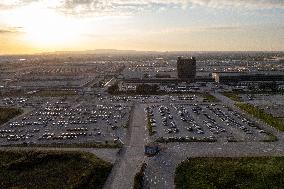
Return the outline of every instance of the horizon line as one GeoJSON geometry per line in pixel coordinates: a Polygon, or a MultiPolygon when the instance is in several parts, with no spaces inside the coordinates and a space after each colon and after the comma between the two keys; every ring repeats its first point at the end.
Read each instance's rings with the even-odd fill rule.
{"type": "Polygon", "coordinates": [[[0,52],[0,56],[24,56],[39,55],[43,55],[62,54],[68,54],[72,53],[77,54],[75,53],[96,54],[114,54],[114,52],[106,52],[109,51],[117,51],[117,53],[121,53],[122,54],[127,52],[128,51],[134,53],[163,53],[161,54],[168,53],[191,53],[189,52],[198,53],[207,53],[222,52],[227,53],[225,52],[246,53],[260,52],[267,53],[284,53],[284,50],[214,50],[216,51],[210,50],[206,50],[202,51],[198,50],[168,50],[164,51],[154,50],[138,50],[132,49],[134,50],[116,49],[95,49],[93,50],[70,50],[64,51],[66,50],[58,51],[52,51],[33,53],[7,53],[1,54],[0,52]],[[100,51],[106,51],[104,52],[98,52],[100,51]]]}

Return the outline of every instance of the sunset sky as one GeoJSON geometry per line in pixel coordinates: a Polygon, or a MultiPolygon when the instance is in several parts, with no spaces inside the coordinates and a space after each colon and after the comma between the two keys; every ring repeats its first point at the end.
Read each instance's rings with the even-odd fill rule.
{"type": "Polygon", "coordinates": [[[284,0],[278,0],[128,0],[10,0],[0,0],[0,54],[36,53],[41,52],[77,50],[108,49],[174,51],[257,51],[284,51],[284,0]]]}

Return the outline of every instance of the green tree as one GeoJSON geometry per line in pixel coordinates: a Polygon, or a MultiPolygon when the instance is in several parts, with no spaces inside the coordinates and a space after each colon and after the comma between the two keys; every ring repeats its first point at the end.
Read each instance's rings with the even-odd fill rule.
{"type": "Polygon", "coordinates": [[[155,93],[159,90],[159,86],[157,84],[153,85],[145,84],[140,84],[142,85],[138,85],[136,89],[136,92],[140,94],[151,94],[155,93]]]}

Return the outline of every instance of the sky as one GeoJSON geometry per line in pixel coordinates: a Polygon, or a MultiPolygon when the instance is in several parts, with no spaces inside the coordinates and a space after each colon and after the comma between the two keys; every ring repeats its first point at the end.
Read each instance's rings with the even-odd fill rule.
{"type": "Polygon", "coordinates": [[[284,0],[279,0],[0,0],[0,54],[16,54],[61,51],[77,51],[99,49],[110,49],[156,51],[284,51],[284,0]]]}

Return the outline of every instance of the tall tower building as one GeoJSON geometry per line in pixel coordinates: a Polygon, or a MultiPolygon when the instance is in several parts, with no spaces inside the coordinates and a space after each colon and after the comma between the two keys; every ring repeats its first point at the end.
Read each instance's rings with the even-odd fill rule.
{"type": "Polygon", "coordinates": [[[178,78],[184,80],[189,80],[193,81],[195,79],[196,75],[196,59],[195,57],[187,58],[178,57],[177,64],[177,68],[178,78]]]}

